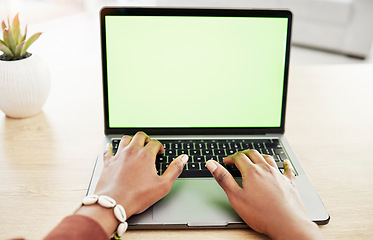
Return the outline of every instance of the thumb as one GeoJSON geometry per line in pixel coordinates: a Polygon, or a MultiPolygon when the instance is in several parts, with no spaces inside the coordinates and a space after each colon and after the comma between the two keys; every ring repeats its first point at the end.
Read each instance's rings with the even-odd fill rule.
{"type": "Polygon", "coordinates": [[[167,168],[165,172],[162,174],[162,178],[164,178],[172,185],[180,175],[182,172],[185,165],[188,160],[188,155],[184,154],[183,154],[174,159],[167,168]]]}
{"type": "Polygon", "coordinates": [[[226,193],[227,195],[231,192],[237,191],[240,187],[234,179],[232,175],[228,172],[229,171],[217,162],[213,160],[206,161],[206,165],[209,170],[217,182],[223,189],[226,193]]]}

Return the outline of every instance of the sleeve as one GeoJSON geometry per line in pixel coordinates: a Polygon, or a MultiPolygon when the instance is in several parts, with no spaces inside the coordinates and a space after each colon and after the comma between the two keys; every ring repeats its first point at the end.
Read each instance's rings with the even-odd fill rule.
{"type": "Polygon", "coordinates": [[[99,224],[94,220],[86,216],[80,215],[72,215],[63,219],[44,239],[45,240],[87,240],[107,240],[109,239],[105,232],[99,224]]]}

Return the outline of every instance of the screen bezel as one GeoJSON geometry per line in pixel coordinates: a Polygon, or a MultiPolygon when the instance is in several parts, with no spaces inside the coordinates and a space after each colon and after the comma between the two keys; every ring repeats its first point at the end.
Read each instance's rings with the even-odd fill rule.
{"type": "Polygon", "coordinates": [[[196,9],[190,8],[186,9],[182,8],[162,8],[146,7],[142,8],[136,7],[105,7],[100,10],[101,40],[102,72],[103,76],[104,116],[105,134],[128,134],[132,135],[139,131],[144,131],[148,134],[153,135],[175,135],[179,134],[188,135],[237,135],[246,134],[284,133],[287,92],[291,36],[292,17],[292,13],[288,10],[246,9],[196,9]],[[116,128],[110,127],[109,118],[107,74],[106,30],[106,16],[202,16],[225,17],[239,17],[288,18],[284,73],[283,93],[280,127],[215,127],[203,128],[199,127],[183,128],[116,128]]]}

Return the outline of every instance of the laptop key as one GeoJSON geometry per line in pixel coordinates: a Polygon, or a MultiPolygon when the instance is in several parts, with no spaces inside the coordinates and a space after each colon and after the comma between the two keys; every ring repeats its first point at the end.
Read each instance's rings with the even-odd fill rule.
{"type": "Polygon", "coordinates": [[[207,147],[210,149],[214,149],[218,148],[217,143],[215,142],[209,142],[211,143],[207,143],[207,147]]]}
{"type": "Polygon", "coordinates": [[[204,156],[196,155],[198,156],[194,156],[193,160],[195,161],[193,162],[205,162],[205,160],[204,156]]]}
{"type": "Polygon", "coordinates": [[[287,156],[285,153],[282,149],[275,149],[274,152],[279,156],[282,161],[289,158],[287,156]]]}
{"type": "Polygon", "coordinates": [[[184,154],[190,155],[189,154],[189,150],[185,149],[179,149],[178,152],[179,155],[184,154]]]}
{"type": "Polygon", "coordinates": [[[212,150],[207,149],[203,149],[205,150],[202,150],[202,155],[211,155],[212,154],[212,150]]]}
{"type": "Polygon", "coordinates": [[[115,155],[119,147],[120,139],[112,139],[113,152],[112,150],[113,154],[114,155],[115,155]]]}
{"type": "Polygon", "coordinates": [[[216,161],[218,159],[212,155],[206,155],[205,157],[206,161],[211,160],[211,159],[216,161]]]}
{"type": "Polygon", "coordinates": [[[227,149],[226,151],[227,155],[231,155],[237,152],[233,149],[227,149]]]}
{"type": "Polygon", "coordinates": [[[170,165],[167,163],[161,165],[162,172],[163,174],[168,167],[170,165]]]}
{"type": "Polygon", "coordinates": [[[213,151],[215,155],[226,155],[225,150],[223,149],[214,149],[213,151]]]}
{"type": "Polygon", "coordinates": [[[252,142],[243,142],[242,145],[243,149],[246,149],[244,150],[249,149],[253,149],[253,147],[251,143],[252,142]]]}
{"type": "Polygon", "coordinates": [[[276,155],[272,155],[272,156],[275,161],[275,162],[279,162],[280,160],[279,156],[275,154],[276,155]]]}
{"type": "Polygon", "coordinates": [[[193,149],[191,150],[190,151],[190,155],[201,155],[200,150],[193,149]]]}
{"type": "Polygon", "coordinates": [[[268,149],[272,148],[277,149],[281,149],[282,147],[280,143],[279,142],[275,143],[277,142],[266,142],[265,144],[268,149]]]}
{"type": "Polygon", "coordinates": [[[119,145],[120,141],[120,139],[113,139],[112,142],[113,148],[116,148],[117,149],[119,145]]]}
{"type": "Polygon", "coordinates": [[[242,147],[240,143],[238,142],[233,142],[235,143],[231,143],[231,148],[237,149],[241,149],[242,147]]]}
{"type": "Polygon", "coordinates": [[[195,144],[195,148],[200,149],[206,149],[206,144],[203,142],[199,142],[195,144]]]}
{"type": "Polygon", "coordinates": [[[205,177],[213,178],[213,177],[207,168],[206,169],[195,171],[184,170],[179,177],[180,178],[198,178],[196,177],[207,178],[205,177]]]}
{"type": "Polygon", "coordinates": [[[269,150],[264,148],[262,149],[261,149],[263,154],[270,155],[273,153],[269,150]]]}
{"type": "Polygon", "coordinates": [[[187,171],[199,171],[199,163],[187,163],[187,171]]]}
{"type": "Polygon", "coordinates": [[[164,154],[167,155],[177,155],[177,150],[170,149],[166,149],[168,150],[165,150],[164,154]]]}
{"type": "Polygon", "coordinates": [[[255,148],[255,149],[259,149],[264,147],[262,142],[254,142],[253,145],[255,148]]]}
{"type": "Polygon", "coordinates": [[[221,164],[223,163],[223,159],[227,156],[218,155],[220,156],[216,156],[217,158],[218,159],[214,159],[221,164]]]}
{"type": "Polygon", "coordinates": [[[173,142],[175,143],[171,143],[171,149],[177,149],[181,148],[181,144],[178,142],[173,142]]]}
{"type": "Polygon", "coordinates": [[[224,142],[220,142],[219,144],[218,142],[219,149],[228,149],[229,147],[228,143],[224,142]]]}
{"type": "Polygon", "coordinates": [[[183,143],[184,150],[185,149],[193,149],[194,147],[193,148],[193,143],[191,142],[185,142],[187,143],[183,143]]]}
{"type": "Polygon", "coordinates": [[[284,169],[284,167],[283,162],[279,161],[281,162],[276,162],[278,168],[280,169],[284,169]]]}
{"type": "Polygon", "coordinates": [[[156,162],[167,162],[168,156],[157,155],[156,160],[156,162]]]}

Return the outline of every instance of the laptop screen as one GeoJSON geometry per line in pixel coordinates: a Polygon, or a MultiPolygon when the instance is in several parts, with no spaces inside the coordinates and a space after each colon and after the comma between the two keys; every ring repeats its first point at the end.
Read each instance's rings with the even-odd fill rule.
{"type": "Polygon", "coordinates": [[[289,17],[256,16],[225,16],[202,14],[202,16],[196,15],[178,14],[176,9],[171,9],[176,11],[176,15],[138,14],[109,14],[104,16],[105,59],[104,64],[104,89],[106,93],[106,122],[110,129],[223,129],[238,129],[283,128],[287,74],[287,47],[289,43],[289,17]]]}

